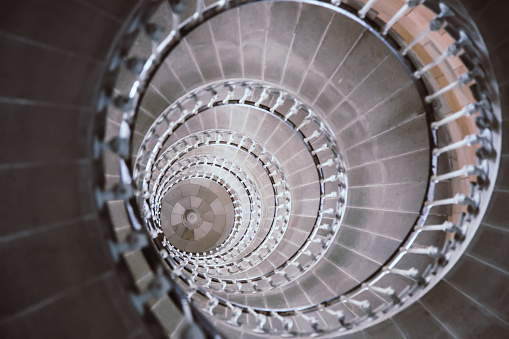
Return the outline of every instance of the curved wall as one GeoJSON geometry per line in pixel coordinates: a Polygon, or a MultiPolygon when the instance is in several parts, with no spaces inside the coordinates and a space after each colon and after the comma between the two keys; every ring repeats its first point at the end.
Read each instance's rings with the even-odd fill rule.
{"type": "MultiPolygon", "coordinates": [[[[126,17],[139,1],[132,0],[84,1],[53,0],[49,1],[3,1],[0,5],[0,110],[2,118],[0,126],[0,184],[2,195],[0,206],[1,225],[0,230],[0,336],[7,338],[30,338],[34,337],[113,338],[148,337],[148,329],[127,301],[120,276],[114,270],[104,244],[105,234],[93,201],[89,134],[93,117],[94,96],[103,71],[109,47],[126,17]]],[[[362,338],[454,337],[458,338],[503,337],[509,333],[508,255],[509,231],[505,210],[509,203],[509,141],[504,137],[500,169],[495,191],[483,223],[466,254],[444,280],[421,300],[391,320],[351,336],[362,338]]],[[[487,45],[500,89],[504,136],[509,134],[509,23],[504,15],[509,11],[509,3],[504,0],[485,1],[463,0],[463,4],[475,21],[487,45]]]]}

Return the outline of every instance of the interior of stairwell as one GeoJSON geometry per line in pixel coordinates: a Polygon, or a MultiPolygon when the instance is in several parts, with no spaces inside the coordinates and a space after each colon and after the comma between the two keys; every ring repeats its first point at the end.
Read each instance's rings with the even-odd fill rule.
{"type": "MultiPolygon", "coordinates": [[[[407,338],[420,337],[501,337],[509,331],[503,286],[507,279],[503,246],[507,234],[501,213],[506,190],[503,171],[506,161],[503,131],[504,77],[496,51],[505,51],[486,32],[504,29],[479,24],[468,3],[382,0],[378,1],[294,2],[198,2],[134,1],[127,7],[79,1],[60,6],[63,13],[87,14],[117,27],[83,58],[73,44],[33,33],[32,26],[23,30],[8,21],[0,36],[10,51],[25,46],[53,55],[98,65],[96,74],[76,91],[70,86],[58,107],[57,91],[14,87],[6,90],[1,102],[12,110],[5,126],[13,126],[18,106],[28,112],[53,111],[51,116],[71,125],[57,137],[41,137],[50,148],[35,157],[32,164],[16,165],[16,156],[5,154],[5,173],[30,174],[40,197],[53,197],[58,209],[36,210],[5,227],[1,240],[7,250],[32,263],[54,261],[52,272],[75,272],[42,279],[38,287],[24,278],[42,273],[24,268],[11,269],[12,282],[1,282],[8,292],[18,280],[29,293],[8,296],[0,327],[7,337],[64,336],[81,321],[79,337],[102,336],[230,337],[253,338],[290,336],[295,337],[407,338]],[[76,131],[85,135],[75,146],[86,151],[69,153],[70,160],[55,156],[55,145],[65,150],[59,138],[72,140],[76,131]],[[40,320],[64,311],[68,324],[40,320]],[[76,239],[65,243],[52,241],[53,236],[76,239]],[[75,258],[95,247],[80,263],[75,258]],[[44,187],[57,180],[61,183],[51,190],[44,187]],[[60,262],[63,251],[70,253],[66,262],[60,262]],[[77,118],[69,118],[68,111],[78,111],[77,118]],[[36,232],[30,224],[43,223],[36,232]],[[95,94],[78,102],[88,91],[95,94]],[[475,274],[481,271],[489,284],[475,274]],[[33,247],[25,251],[24,240],[33,247]]],[[[478,9],[491,13],[506,6],[494,0],[478,9]]],[[[51,78],[62,89],[67,77],[54,68],[51,78]]],[[[11,5],[10,13],[28,13],[24,5],[11,5]]],[[[11,205],[31,199],[14,193],[11,205]]],[[[51,8],[49,3],[35,5],[36,9],[51,8]]],[[[14,132],[5,131],[10,140],[17,140],[14,132]]],[[[36,146],[27,137],[21,145],[36,146]]],[[[58,67],[74,67],[70,60],[58,67]]],[[[58,20],[46,26],[58,27],[58,20]]]]}

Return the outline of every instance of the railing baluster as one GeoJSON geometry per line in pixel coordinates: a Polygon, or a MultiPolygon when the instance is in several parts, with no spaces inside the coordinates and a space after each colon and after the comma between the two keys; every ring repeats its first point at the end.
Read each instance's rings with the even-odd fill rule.
{"type": "MultiPolygon", "coordinates": [[[[135,164],[135,184],[142,188],[135,194],[143,203],[142,213],[147,220],[147,228],[151,236],[161,242],[164,248],[158,252],[173,269],[171,277],[185,282],[187,290],[183,295],[192,298],[204,287],[228,293],[257,293],[267,288],[262,280],[272,288],[280,287],[282,278],[291,282],[323,255],[314,243],[320,244],[325,249],[339,226],[338,220],[343,211],[327,207],[340,205],[323,205],[324,199],[337,199],[338,204],[344,203],[346,181],[339,151],[332,146],[335,137],[304,104],[284,92],[273,87],[245,82],[233,81],[222,84],[228,93],[220,98],[215,86],[202,91],[210,93],[210,98],[197,91],[183,101],[175,105],[171,114],[162,114],[148,134],[150,141],[140,147],[138,155],[141,162],[135,164]],[[271,277],[264,276],[243,279],[210,277],[210,275],[234,274],[241,270],[252,268],[278,245],[289,219],[290,197],[283,173],[278,172],[277,160],[261,147],[242,136],[236,147],[234,134],[214,132],[208,135],[204,143],[214,146],[225,140],[228,147],[246,148],[261,162],[269,177],[278,182],[273,185],[275,200],[274,230],[267,236],[267,241],[238,262],[228,263],[248,247],[249,241],[255,238],[256,232],[246,232],[232,250],[225,254],[218,251],[191,253],[173,248],[161,230],[161,217],[162,199],[173,185],[191,178],[204,178],[225,183],[217,171],[224,170],[236,176],[251,191],[257,188],[241,176],[242,168],[224,158],[194,163],[190,160],[170,166],[166,165],[201,145],[206,134],[183,142],[169,152],[160,155],[165,139],[201,109],[211,108],[217,103],[227,104],[238,103],[257,107],[282,118],[275,110],[288,100],[294,104],[282,119],[287,122],[301,110],[308,113],[297,127],[294,120],[289,123],[297,131],[314,128],[313,133],[304,138],[305,143],[322,136],[326,143],[310,153],[315,156],[323,151],[330,160],[315,164],[321,184],[340,181],[338,190],[327,193],[320,187],[320,205],[316,222],[305,245],[298,252],[298,259],[285,261],[281,269],[273,269],[271,277]],[[268,108],[260,105],[270,96],[278,95],[275,104],[268,108]],[[326,215],[337,221],[326,224],[319,224],[326,215]],[[159,179],[174,170],[180,173],[176,177],[159,179]],[[260,96],[254,104],[253,90],[261,90],[260,96]],[[245,94],[237,101],[236,92],[242,88],[245,94]],[[319,235],[319,230],[328,230],[327,236],[319,235]],[[340,174],[329,174],[335,166],[340,174]],[[215,171],[207,171],[207,166],[217,167],[215,171]],[[189,106],[194,100],[194,107],[189,106]]],[[[180,27],[183,2],[171,0],[173,12],[172,30],[169,36],[159,45],[161,28],[146,22],[135,25],[145,28],[148,37],[152,39],[152,55],[148,60],[117,53],[117,59],[108,64],[110,68],[123,67],[143,79],[156,56],[170,40],[174,43],[179,42],[181,32],[180,27]]],[[[430,177],[435,183],[463,176],[476,175],[478,186],[469,194],[458,193],[451,198],[432,201],[433,196],[426,202],[422,213],[426,214],[432,207],[444,205],[467,205],[475,209],[479,206],[480,196],[477,190],[488,177],[487,159],[480,165],[468,164],[458,170],[430,177]]],[[[463,140],[432,150],[435,156],[467,146],[481,144],[476,152],[477,160],[483,159],[493,151],[493,141],[489,130],[484,128],[491,125],[478,122],[481,133],[469,135],[463,140]]],[[[124,112],[126,125],[132,126],[139,95],[143,92],[143,82],[138,81],[129,92],[129,96],[119,95],[113,99],[104,92],[97,106],[102,109],[113,105],[124,112]]],[[[247,315],[247,326],[253,327],[251,315],[256,319],[255,332],[274,334],[265,328],[267,312],[242,305],[233,306],[228,300],[226,306],[231,312],[230,323],[239,326],[242,313],[247,315]]],[[[418,79],[434,67],[468,49],[474,48],[465,33],[460,30],[460,38],[451,45],[436,59],[414,72],[414,77],[418,79]]],[[[453,232],[464,238],[466,227],[476,213],[468,212],[457,225],[449,221],[441,225],[415,226],[413,237],[424,231],[453,232]]],[[[486,75],[481,68],[466,67],[471,70],[452,83],[424,98],[428,103],[456,87],[483,80],[486,75]]],[[[482,118],[491,113],[485,100],[465,107],[459,111],[431,124],[434,130],[460,118],[479,112],[482,118]]],[[[404,55],[431,32],[437,31],[446,25],[446,19],[455,14],[446,6],[440,3],[440,13],[430,22],[430,26],[400,52],[404,55]]],[[[111,190],[96,193],[101,208],[110,199],[128,200],[134,195],[120,189],[131,180],[128,167],[121,167],[123,183],[111,190]]],[[[97,142],[97,152],[110,149],[126,160],[130,153],[130,135],[103,143],[97,142]]],[[[393,267],[398,261],[393,261],[382,271],[411,278],[421,287],[431,278],[426,270],[421,273],[414,267],[406,270],[393,267]]],[[[408,254],[420,254],[438,258],[448,249],[447,244],[441,251],[435,246],[421,248],[409,242],[400,249],[399,258],[408,254]]],[[[386,35],[393,25],[400,20],[409,8],[422,4],[423,0],[408,0],[385,25],[381,35],[386,35]]],[[[368,300],[359,301],[355,291],[343,297],[342,302],[362,308],[371,319],[377,316],[368,300]]],[[[316,317],[309,316],[317,308],[309,308],[293,313],[308,322],[312,329],[311,335],[321,334],[316,317]]],[[[320,304],[313,306],[336,317],[342,328],[348,328],[358,324],[354,321],[346,324],[344,312],[330,309],[331,305],[320,304]]],[[[393,287],[383,288],[363,283],[363,288],[391,297],[395,306],[402,302],[393,287]]],[[[260,198],[249,193],[249,211],[244,211],[252,219],[260,218],[262,214],[260,198]]],[[[294,322],[279,313],[271,310],[270,315],[280,320],[287,336],[302,335],[299,331],[290,332],[294,322]]],[[[241,197],[225,184],[224,188],[232,197],[234,218],[241,217],[243,210],[237,200],[241,197]]],[[[111,244],[117,256],[129,249],[140,250],[139,245],[133,246],[128,239],[125,243],[111,244]]],[[[202,307],[212,316],[220,301],[206,291],[207,305],[202,307]]],[[[192,20],[203,21],[204,1],[197,0],[192,20]]],[[[378,0],[368,0],[357,13],[362,19],[378,0]]],[[[209,6],[218,12],[237,4],[228,0],[209,6]]],[[[143,306],[150,296],[141,294],[137,299],[143,306]]],[[[190,303],[184,302],[186,319],[190,317],[190,303]]],[[[236,234],[243,223],[239,221],[234,224],[236,234]]],[[[332,4],[338,6],[342,3],[338,0],[332,0],[332,4]]],[[[418,220],[421,225],[426,221],[425,216],[418,220]]],[[[455,247],[459,243],[451,241],[455,247]]]]}
{"type": "Polygon", "coordinates": [[[427,29],[420,34],[411,42],[403,49],[401,53],[403,56],[407,54],[410,49],[411,49],[431,32],[433,31],[437,31],[441,29],[445,23],[446,18],[455,15],[449,8],[449,7],[442,3],[439,4],[441,11],[430,23],[427,29]]]}
{"type": "Polygon", "coordinates": [[[367,13],[371,8],[378,0],[370,0],[366,2],[362,8],[358,11],[358,15],[361,19],[364,18],[367,13]]]}
{"type": "Polygon", "coordinates": [[[425,97],[425,102],[430,103],[439,96],[459,86],[465,86],[474,80],[475,77],[483,77],[483,71],[477,67],[476,69],[463,74],[459,76],[457,80],[442,88],[436,92],[425,97]]]}
{"type": "Polygon", "coordinates": [[[439,175],[433,175],[430,180],[436,183],[447,180],[455,178],[462,176],[469,176],[474,175],[479,176],[483,181],[487,177],[488,171],[488,162],[484,160],[480,167],[473,165],[466,165],[460,169],[452,172],[446,173],[439,175]]]}
{"type": "Polygon", "coordinates": [[[396,22],[400,20],[401,18],[409,8],[414,8],[421,4],[424,0],[406,0],[406,2],[398,11],[386,24],[382,33],[382,35],[387,35],[388,32],[396,22]]]}
{"type": "Polygon", "coordinates": [[[432,128],[436,130],[440,127],[445,125],[450,122],[454,121],[464,116],[469,116],[475,113],[480,110],[476,104],[470,104],[465,106],[459,111],[446,117],[439,121],[433,122],[431,125],[432,128]]]}
{"type": "Polygon", "coordinates": [[[311,152],[313,156],[314,155],[315,155],[321,152],[328,150],[329,148],[328,144],[324,143],[326,144],[323,144],[320,148],[316,149],[311,152]]]}

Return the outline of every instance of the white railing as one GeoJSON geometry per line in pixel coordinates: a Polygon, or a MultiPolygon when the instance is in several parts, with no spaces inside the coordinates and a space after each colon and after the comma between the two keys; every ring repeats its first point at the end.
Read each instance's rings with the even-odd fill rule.
{"type": "MultiPolygon", "coordinates": [[[[433,103],[456,90],[468,86],[473,90],[471,102],[447,117],[436,111],[430,115],[430,132],[432,136],[432,170],[427,198],[422,208],[419,220],[393,257],[373,276],[347,293],[322,302],[295,309],[256,308],[228,301],[212,294],[214,290],[236,292],[255,293],[280,286],[274,277],[276,273],[285,281],[295,280],[301,274],[289,275],[290,266],[300,272],[306,270],[291,258],[285,268],[275,268],[271,274],[243,280],[207,279],[206,267],[213,267],[207,254],[194,256],[174,250],[157,226],[158,203],[165,189],[154,195],[161,180],[150,183],[154,167],[160,157],[167,138],[191,117],[216,105],[249,104],[276,115],[284,100],[294,100],[291,108],[279,118],[290,123],[298,134],[306,124],[315,124],[314,133],[300,136],[312,155],[318,159],[316,166],[320,179],[322,199],[337,199],[337,209],[318,211],[315,227],[336,234],[346,198],[346,179],[340,158],[340,152],[332,146],[335,141],[325,125],[312,110],[280,89],[258,84],[240,82],[217,84],[189,94],[157,119],[138,152],[133,171],[127,165],[138,105],[154,71],[191,28],[203,24],[216,15],[251,1],[230,1],[222,0],[205,7],[202,1],[186,15],[179,8],[180,2],[174,1],[167,28],[151,25],[152,5],[169,6],[158,2],[148,2],[133,16],[110,59],[109,70],[113,76],[121,69],[131,72],[132,80],[114,90],[115,85],[106,76],[98,103],[99,118],[109,111],[122,111],[118,137],[96,143],[96,156],[112,151],[118,155],[120,168],[120,182],[111,189],[97,189],[97,203],[102,209],[109,200],[124,200],[132,225],[132,235],[126,243],[111,243],[112,252],[117,259],[126,251],[142,250],[154,271],[162,257],[173,271],[159,271],[154,282],[146,292],[133,296],[133,301],[140,309],[151,299],[166,293],[177,293],[180,306],[190,323],[197,321],[204,332],[212,329],[190,306],[188,300],[213,315],[233,325],[272,335],[306,336],[357,330],[383,320],[406,307],[425,293],[444,276],[459,258],[472,238],[482,218],[491,194],[498,164],[498,152],[500,145],[500,132],[493,122],[497,118],[491,108],[489,74],[477,56],[484,52],[456,18],[459,13],[437,1],[407,1],[380,27],[369,18],[376,6],[383,6],[385,0],[365,1],[359,8],[351,1],[305,2],[322,6],[353,19],[367,27],[380,38],[399,42],[401,49],[393,51],[407,67],[416,66],[409,76],[426,83],[428,93],[421,93],[425,103],[433,103]],[[410,8],[428,8],[436,12],[428,27],[406,44],[393,28],[410,8]],[[424,64],[413,49],[431,34],[445,27],[454,43],[431,63],[424,64]],[[467,61],[468,71],[443,87],[437,87],[428,75],[432,69],[458,55],[467,61]],[[460,177],[470,178],[470,186],[457,185],[449,198],[434,199],[435,183],[460,177]],[[125,46],[135,34],[152,42],[152,48],[146,60],[130,54],[125,46]],[[437,163],[449,153],[464,153],[471,162],[457,166],[448,173],[437,173],[437,163]],[[438,225],[427,225],[427,217],[432,209],[444,205],[451,206],[458,216],[438,225]],[[459,118],[475,122],[476,132],[459,139],[447,133],[448,126],[459,118]],[[442,248],[416,246],[416,240],[426,232],[438,232],[448,239],[442,248]],[[402,288],[384,285],[385,276],[397,276],[406,282],[402,288]],[[424,268],[404,266],[402,258],[423,258],[424,268]],[[321,215],[335,213],[336,225],[321,225],[321,215]],[[309,114],[298,125],[291,123],[298,110],[306,110],[309,114]],[[318,145],[314,141],[320,133],[331,137],[326,144],[318,145]],[[186,286],[185,299],[177,286],[172,279],[180,279],[186,286]],[[267,316],[281,323],[280,331],[268,326],[267,316]],[[332,165],[338,172],[324,177],[323,169],[332,165]],[[339,191],[325,191],[326,183],[337,183],[339,191]],[[272,108],[263,104],[268,97],[274,98],[272,108]],[[157,248],[160,259],[155,259],[148,254],[157,248]],[[452,140],[441,140],[438,131],[444,132],[452,140]],[[137,211],[135,193],[145,221],[137,211]],[[203,264],[203,272],[188,273],[203,264]],[[147,229],[153,242],[143,240],[147,229]],[[204,93],[208,94],[207,101],[200,97],[204,93]]],[[[320,258],[307,247],[297,253],[316,261],[320,258]]],[[[327,247],[328,238],[321,246],[327,247]]],[[[308,244],[318,244],[313,239],[308,244]]]]}

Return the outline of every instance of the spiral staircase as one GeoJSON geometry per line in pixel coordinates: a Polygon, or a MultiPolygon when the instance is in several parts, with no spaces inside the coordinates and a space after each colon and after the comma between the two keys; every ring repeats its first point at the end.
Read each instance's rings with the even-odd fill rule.
{"type": "Polygon", "coordinates": [[[0,4],[2,138],[4,146],[0,154],[2,201],[0,334],[1,338],[136,337],[216,338],[339,337],[352,338],[506,338],[509,334],[507,243],[509,238],[504,211],[509,199],[507,125],[509,26],[504,18],[509,6],[505,1],[408,0],[264,1],[57,0],[24,2],[6,1],[0,4]]]}

